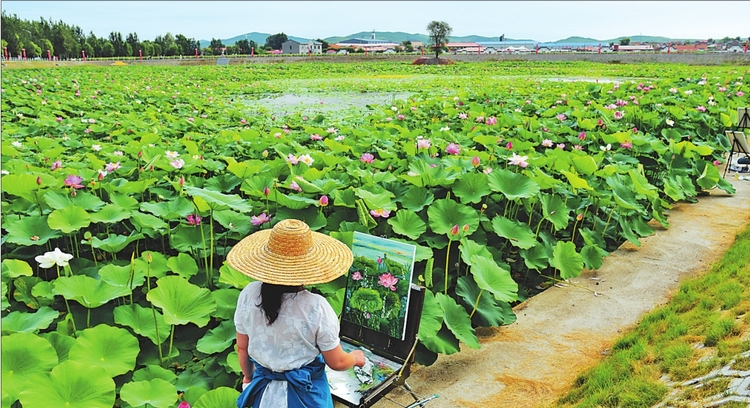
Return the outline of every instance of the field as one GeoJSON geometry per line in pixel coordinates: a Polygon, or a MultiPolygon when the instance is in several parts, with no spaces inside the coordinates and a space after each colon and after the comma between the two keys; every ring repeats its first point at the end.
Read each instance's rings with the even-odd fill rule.
{"type": "MultiPolygon", "coordinates": [[[[723,132],[737,122],[737,107],[747,106],[746,67],[572,62],[497,61],[418,67],[405,62],[383,61],[366,63],[252,64],[231,66],[105,66],[5,69],[2,81],[3,406],[63,405],[71,396],[80,407],[175,406],[184,400],[194,407],[215,407],[235,402],[239,379],[232,316],[239,291],[249,280],[223,263],[224,255],[241,237],[286,218],[302,218],[314,229],[350,243],[355,230],[417,245],[415,282],[427,288],[416,361],[428,366],[440,355],[480,346],[474,328],[515,322],[512,306],[551,285],[599,268],[607,254],[626,241],[636,245],[653,231],[650,222],[668,226],[670,206],[715,189],[734,192],[720,174],[728,144],[723,132]]],[[[340,312],[344,294],[344,278],[315,288],[340,312]]]]}

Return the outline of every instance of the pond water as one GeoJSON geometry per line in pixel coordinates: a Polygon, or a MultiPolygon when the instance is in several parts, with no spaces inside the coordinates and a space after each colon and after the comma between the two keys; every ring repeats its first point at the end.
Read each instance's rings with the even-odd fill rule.
{"type": "Polygon", "coordinates": [[[309,115],[327,112],[357,110],[367,110],[369,105],[379,105],[392,104],[397,100],[405,100],[412,94],[407,92],[327,92],[322,93],[296,94],[292,93],[266,96],[256,99],[244,99],[244,103],[256,112],[263,110],[272,115],[279,116],[302,113],[309,115]]]}

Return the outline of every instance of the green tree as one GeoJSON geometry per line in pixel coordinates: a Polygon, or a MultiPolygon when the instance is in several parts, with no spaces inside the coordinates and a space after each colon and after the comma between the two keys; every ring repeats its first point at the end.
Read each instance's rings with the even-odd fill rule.
{"type": "Polygon", "coordinates": [[[329,48],[330,44],[326,41],[322,39],[319,38],[315,40],[319,42],[323,45],[321,47],[323,52],[325,53],[329,48]]]}
{"type": "Polygon", "coordinates": [[[274,34],[266,38],[266,46],[274,50],[280,50],[284,42],[288,41],[288,38],[286,34],[282,32],[283,33],[274,34]]]}
{"type": "Polygon", "coordinates": [[[47,51],[49,50],[50,55],[55,55],[55,51],[53,45],[49,39],[45,38],[42,43],[43,52],[45,59],[47,56],[47,51]]]}
{"type": "Polygon", "coordinates": [[[115,49],[112,43],[108,41],[106,41],[103,46],[102,49],[102,56],[105,57],[111,57],[115,55],[115,49]]]}
{"type": "Polygon", "coordinates": [[[448,39],[448,38],[452,31],[452,28],[446,22],[442,21],[433,21],[428,24],[427,28],[429,35],[431,43],[431,47],[435,53],[437,59],[439,55],[448,39]]]}
{"type": "Polygon", "coordinates": [[[142,46],[138,38],[138,37],[137,33],[129,33],[126,38],[126,42],[129,46],[130,44],[131,49],[130,53],[127,55],[132,56],[137,56],[138,54],[138,50],[143,48],[142,47],[142,46]]]}
{"type": "Polygon", "coordinates": [[[408,52],[413,52],[414,50],[414,48],[411,41],[407,40],[408,41],[403,41],[401,44],[405,51],[408,52]]]}
{"type": "Polygon", "coordinates": [[[242,39],[244,40],[237,41],[236,45],[240,54],[251,54],[252,50],[258,51],[258,48],[256,43],[252,40],[248,41],[247,39],[242,39]]]}
{"type": "Polygon", "coordinates": [[[225,47],[221,40],[219,39],[212,38],[209,47],[214,55],[220,55],[222,52],[222,48],[224,48],[225,47]]]}
{"type": "Polygon", "coordinates": [[[33,41],[29,41],[26,48],[28,58],[32,58],[41,57],[42,53],[41,47],[40,47],[35,43],[33,41]]]}
{"type": "Polygon", "coordinates": [[[631,40],[629,39],[631,38],[623,38],[619,40],[619,45],[629,45],[631,40]]]}
{"type": "Polygon", "coordinates": [[[158,56],[163,55],[163,51],[161,45],[157,43],[153,43],[153,56],[158,56]]]}
{"type": "Polygon", "coordinates": [[[99,57],[100,55],[96,53],[93,47],[87,42],[86,41],[82,47],[83,51],[84,50],[87,57],[99,57]]]}

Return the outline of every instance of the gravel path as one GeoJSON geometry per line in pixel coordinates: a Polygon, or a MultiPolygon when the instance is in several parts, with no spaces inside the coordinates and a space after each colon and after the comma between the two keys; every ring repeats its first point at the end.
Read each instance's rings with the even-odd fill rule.
{"type": "MultiPolygon", "coordinates": [[[[683,280],[704,272],[734,243],[735,235],[750,224],[750,181],[736,180],[727,176],[738,192],[731,196],[717,189],[693,204],[681,203],[674,205],[669,217],[670,228],[657,227],[654,235],[641,239],[641,247],[626,243],[608,256],[599,270],[587,271],[573,281],[598,293],[572,286],[551,288],[516,307],[517,322],[509,326],[476,330],[482,346],[478,351],[464,347],[461,352],[450,356],[441,355],[435,364],[425,367],[415,365],[408,382],[417,395],[439,394],[425,406],[431,408],[543,407],[552,403],[568,389],[578,374],[599,362],[614,342],[646,313],[667,302],[683,280]]],[[[735,381],[730,383],[732,393],[724,396],[739,401],[747,401],[748,373],[733,372],[730,367],[716,375],[731,376],[735,381]]],[[[415,401],[405,392],[397,388],[387,396],[405,406],[415,401]]],[[[398,406],[391,401],[382,400],[373,407],[382,408],[398,406]]]]}

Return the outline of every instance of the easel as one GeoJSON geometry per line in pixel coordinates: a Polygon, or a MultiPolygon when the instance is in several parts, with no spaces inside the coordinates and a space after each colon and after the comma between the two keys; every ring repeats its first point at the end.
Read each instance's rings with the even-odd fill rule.
{"type": "MultiPolygon", "coordinates": [[[[423,407],[433,399],[438,398],[437,394],[426,396],[417,395],[406,382],[410,372],[410,367],[414,360],[414,355],[418,341],[417,336],[425,294],[424,288],[412,284],[406,324],[406,334],[403,340],[392,338],[382,333],[346,321],[342,321],[340,334],[342,345],[346,344],[360,348],[395,364],[399,369],[395,371],[383,381],[375,386],[354,396],[350,395],[344,395],[343,390],[331,389],[332,395],[335,401],[342,403],[351,408],[368,408],[384,397],[394,388],[401,387],[413,397],[415,402],[407,406],[400,405],[391,399],[386,397],[387,400],[405,408],[423,407]]],[[[329,371],[329,378],[333,373],[329,371]]]]}
{"type": "MultiPolygon", "coordinates": [[[[730,154],[724,172],[724,177],[732,164],[732,158],[735,153],[741,154],[750,155],[750,151],[748,151],[746,138],[744,145],[736,136],[736,132],[740,132],[744,129],[750,128],[750,108],[746,107],[738,107],[738,124],[732,132],[732,136],[730,138],[730,154]]],[[[727,135],[729,136],[730,131],[727,131],[727,135]]]]}

